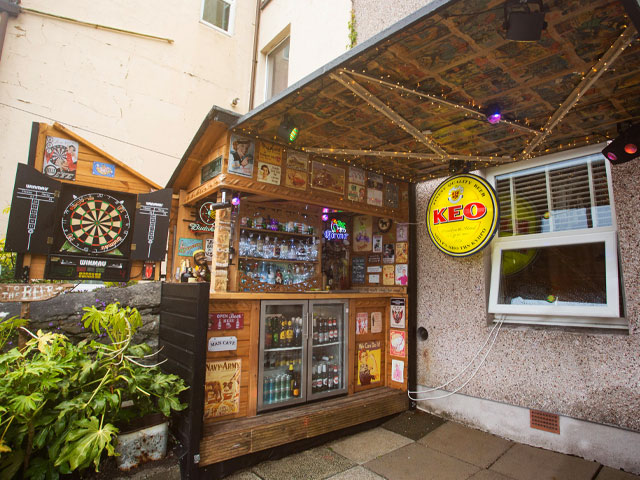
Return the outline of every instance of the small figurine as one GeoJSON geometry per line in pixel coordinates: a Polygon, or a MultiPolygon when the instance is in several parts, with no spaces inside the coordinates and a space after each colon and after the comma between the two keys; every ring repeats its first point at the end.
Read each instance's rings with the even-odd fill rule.
{"type": "Polygon", "coordinates": [[[283,277],[282,273],[278,268],[276,271],[275,280],[275,284],[282,285],[283,283],[283,277]]]}
{"type": "Polygon", "coordinates": [[[194,267],[193,274],[198,282],[211,282],[211,277],[210,270],[207,264],[207,260],[206,258],[205,251],[201,249],[197,249],[193,254],[194,267]]]}

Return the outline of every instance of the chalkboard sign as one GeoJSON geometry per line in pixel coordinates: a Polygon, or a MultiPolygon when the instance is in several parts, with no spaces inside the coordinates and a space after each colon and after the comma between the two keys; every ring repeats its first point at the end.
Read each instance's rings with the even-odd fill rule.
{"type": "Polygon", "coordinates": [[[353,284],[361,284],[365,283],[365,257],[353,257],[352,260],[352,276],[351,274],[353,284]]]}
{"type": "Polygon", "coordinates": [[[203,166],[201,170],[201,184],[213,178],[221,173],[223,156],[220,156],[215,159],[209,163],[203,166]]]}

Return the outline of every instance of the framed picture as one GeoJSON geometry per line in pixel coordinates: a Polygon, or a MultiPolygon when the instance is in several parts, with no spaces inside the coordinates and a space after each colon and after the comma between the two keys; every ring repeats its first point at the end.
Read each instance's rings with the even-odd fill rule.
{"type": "Polygon", "coordinates": [[[260,142],[258,149],[258,160],[262,162],[268,163],[274,165],[281,165],[282,161],[283,152],[283,148],[278,145],[266,142],[260,142]]]}
{"type": "Polygon", "coordinates": [[[359,335],[368,333],[368,318],[369,314],[366,312],[361,312],[356,314],[356,335],[359,335]]]}
{"type": "Polygon", "coordinates": [[[354,251],[357,252],[371,251],[372,245],[372,216],[361,215],[363,216],[355,216],[353,220],[353,225],[354,251]]]}
{"type": "Polygon", "coordinates": [[[381,253],[382,251],[382,244],[383,236],[381,235],[373,235],[373,238],[372,251],[376,253],[381,253]]]}
{"type": "Polygon", "coordinates": [[[275,165],[262,162],[258,162],[258,168],[257,179],[259,182],[272,184],[276,185],[280,185],[281,177],[281,168],[279,165],[275,165]]]}
{"type": "Polygon", "coordinates": [[[405,286],[408,284],[408,278],[407,274],[408,268],[407,264],[396,264],[395,268],[396,272],[396,285],[405,286]]]}
{"type": "Polygon", "coordinates": [[[391,264],[395,263],[395,247],[393,243],[388,243],[390,244],[384,244],[383,253],[383,263],[386,264],[391,264]]]}
{"type": "Polygon", "coordinates": [[[255,146],[253,141],[247,138],[233,134],[231,134],[230,147],[228,159],[228,172],[234,174],[247,177],[253,177],[254,159],[254,150],[255,146]]]}
{"type": "Polygon", "coordinates": [[[78,151],[79,147],[78,142],[61,138],[46,136],[45,146],[43,168],[43,173],[49,177],[67,180],[75,180],[78,158],[78,151]]]}
{"type": "Polygon", "coordinates": [[[355,167],[349,167],[349,182],[352,183],[364,186],[365,184],[365,171],[359,168],[355,167]]]}
{"type": "Polygon", "coordinates": [[[313,188],[338,194],[344,194],[345,188],[345,172],[343,168],[335,167],[331,165],[327,165],[317,161],[312,161],[311,186],[313,188]]]}

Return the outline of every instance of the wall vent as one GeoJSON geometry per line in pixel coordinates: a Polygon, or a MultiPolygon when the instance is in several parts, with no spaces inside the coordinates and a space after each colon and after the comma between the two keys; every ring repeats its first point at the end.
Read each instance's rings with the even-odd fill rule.
{"type": "Polygon", "coordinates": [[[559,415],[535,410],[534,410],[530,410],[530,427],[533,428],[557,434],[560,434],[559,415]]]}

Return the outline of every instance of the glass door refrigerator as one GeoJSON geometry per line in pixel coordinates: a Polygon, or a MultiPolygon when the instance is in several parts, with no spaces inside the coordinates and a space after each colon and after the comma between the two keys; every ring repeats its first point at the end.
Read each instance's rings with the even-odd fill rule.
{"type": "Polygon", "coordinates": [[[307,319],[308,301],[284,300],[282,301],[261,301],[260,332],[260,353],[258,395],[258,410],[262,411],[305,402],[306,398],[305,372],[307,361],[307,319]]]}
{"type": "Polygon", "coordinates": [[[282,301],[261,301],[260,340],[260,356],[258,386],[258,412],[266,411],[277,408],[303,403],[307,401],[347,393],[348,305],[347,300],[305,301],[288,300],[282,301]]]}
{"type": "Polygon", "coordinates": [[[348,338],[348,300],[318,300],[309,302],[309,317],[310,321],[308,342],[310,347],[310,353],[307,355],[308,359],[306,376],[308,388],[307,393],[307,399],[312,400],[346,393],[348,388],[347,375],[348,364],[347,360],[348,338]]]}

